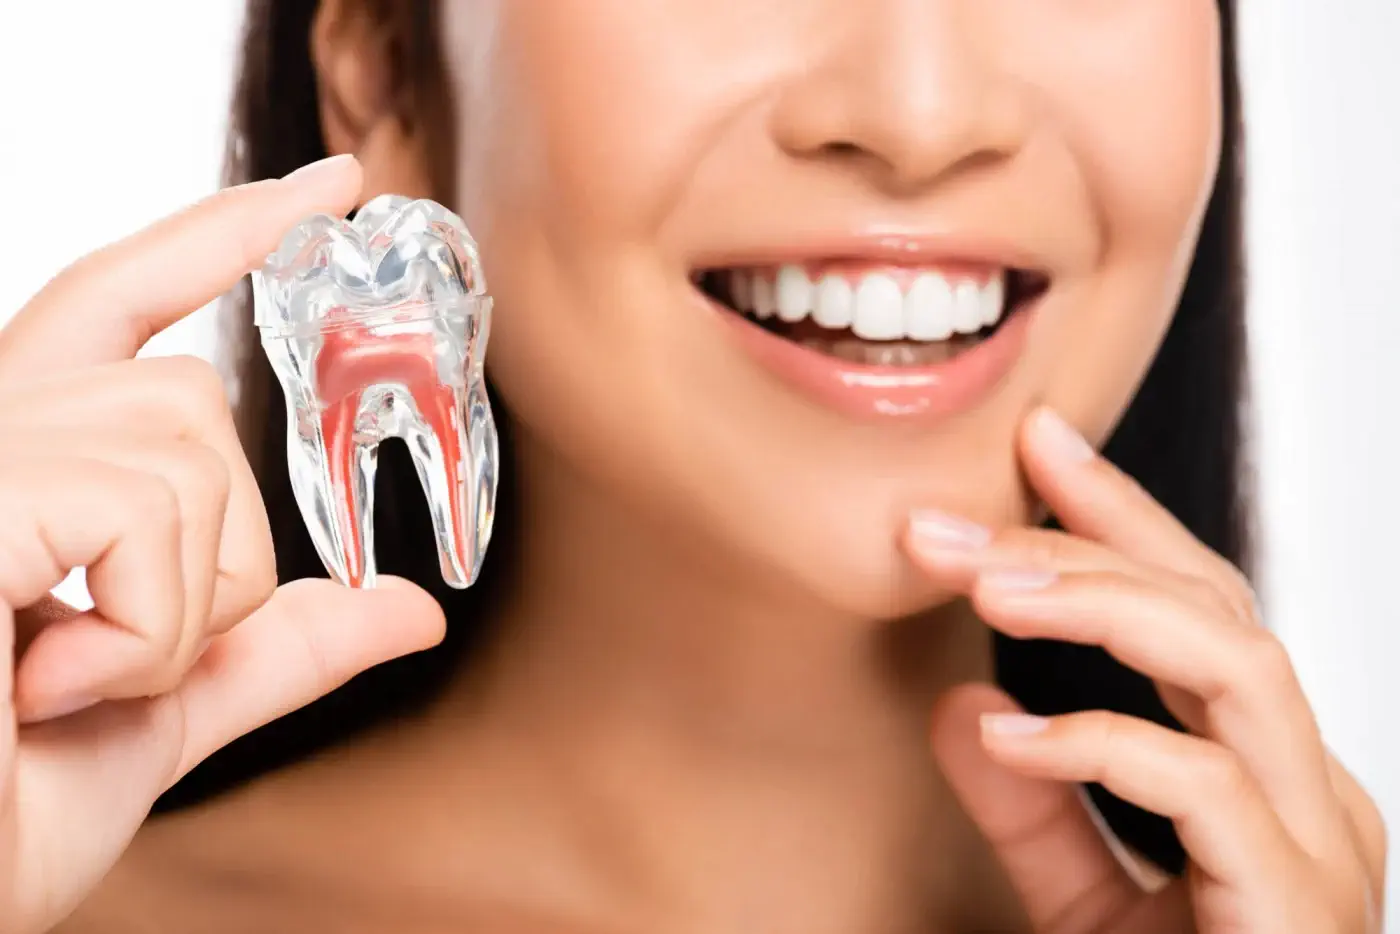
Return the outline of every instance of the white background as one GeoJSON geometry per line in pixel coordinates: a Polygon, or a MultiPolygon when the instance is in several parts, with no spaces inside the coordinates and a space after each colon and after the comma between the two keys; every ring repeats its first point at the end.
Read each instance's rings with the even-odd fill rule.
{"type": "MultiPolygon", "coordinates": [[[[1400,703],[1394,585],[1400,586],[1400,553],[1390,533],[1400,522],[1399,455],[1392,402],[1400,393],[1400,262],[1400,110],[1390,89],[1399,86],[1400,5],[1386,0],[1244,0],[1244,53],[1250,124],[1252,303],[1262,507],[1267,525],[1264,594],[1269,619],[1288,641],[1331,745],[1380,798],[1393,826],[1400,826],[1400,755],[1393,746],[1400,703]]],[[[15,3],[0,64],[4,117],[0,137],[0,188],[6,219],[0,226],[0,323],[66,261],[208,192],[217,182],[241,3],[237,0],[15,3]]],[[[216,352],[208,309],[160,338],[151,352],[216,352]]],[[[1393,880],[1391,904],[1398,902],[1400,879],[1393,880]]]]}

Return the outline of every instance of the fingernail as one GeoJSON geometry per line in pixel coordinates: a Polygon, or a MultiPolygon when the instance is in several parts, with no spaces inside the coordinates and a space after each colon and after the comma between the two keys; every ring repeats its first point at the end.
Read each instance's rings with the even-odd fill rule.
{"type": "Polygon", "coordinates": [[[996,590],[1010,592],[1031,592],[1045,589],[1058,579],[1058,575],[1055,571],[1038,569],[999,569],[989,571],[979,576],[979,583],[996,590]]]}
{"type": "Polygon", "coordinates": [[[283,180],[301,182],[315,181],[319,176],[332,175],[344,169],[346,165],[355,161],[354,154],[341,154],[310,163],[285,176],[283,180]]]}
{"type": "Polygon", "coordinates": [[[1036,735],[1042,733],[1048,728],[1050,721],[1046,718],[1023,714],[985,714],[979,719],[983,734],[1001,737],[1020,737],[1036,735]]]}
{"type": "Polygon", "coordinates": [[[1039,411],[1037,429],[1041,432],[1044,443],[1053,455],[1068,463],[1083,463],[1093,459],[1097,453],[1085,437],[1056,412],[1048,408],[1044,408],[1039,411]]]}
{"type": "Polygon", "coordinates": [[[81,712],[97,705],[101,699],[88,695],[73,695],[65,697],[59,697],[47,705],[42,705],[31,714],[20,716],[18,721],[23,725],[31,725],[61,719],[81,712]]]}
{"type": "Polygon", "coordinates": [[[969,551],[985,547],[992,539],[990,530],[969,520],[931,510],[915,512],[911,517],[911,531],[916,541],[920,546],[938,550],[950,550],[969,551]]]}

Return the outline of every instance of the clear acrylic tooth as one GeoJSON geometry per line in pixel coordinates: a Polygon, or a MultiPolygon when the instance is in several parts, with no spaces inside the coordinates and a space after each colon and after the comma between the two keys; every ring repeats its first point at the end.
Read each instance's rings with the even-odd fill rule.
{"type": "Polygon", "coordinates": [[[474,242],[459,217],[434,202],[385,195],[364,206],[351,223],[320,215],[295,228],[255,276],[256,316],[264,349],[283,388],[288,414],[288,463],[293,492],[314,544],[332,577],[351,587],[373,587],[376,577],[373,530],[374,485],[378,446],[394,438],[406,443],[429,505],[444,582],[461,590],[477,580],[494,522],[499,444],[484,381],[484,357],[489,337],[491,305],[474,242]]]}

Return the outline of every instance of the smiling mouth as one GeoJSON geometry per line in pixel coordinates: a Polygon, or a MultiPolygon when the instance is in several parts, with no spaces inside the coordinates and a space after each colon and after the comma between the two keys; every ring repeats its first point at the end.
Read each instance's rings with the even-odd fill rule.
{"type": "Polygon", "coordinates": [[[1039,272],[1007,268],[946,268],[832,263],[706,269],[693,274],[692,281],[711,301],[780,338],[829,357],[865,366],[900,368],[926,367],[944,363],[985,342],[1049,288],[1049,277],[1039,272]]]}

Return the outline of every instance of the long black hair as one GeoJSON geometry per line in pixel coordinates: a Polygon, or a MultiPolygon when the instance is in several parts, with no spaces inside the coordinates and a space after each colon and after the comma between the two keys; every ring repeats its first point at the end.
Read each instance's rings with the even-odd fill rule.
{"type": "MultiPolygon", "coordinates": [[[[1136,479],[1205,543],[1248,572],[1249,514],[1244,465],[1245,346],[1240,107],[1236,62],[1234,0],[1218,0],[1223,28],[1224,145],[1218,175],[1181,303],[1149,373],[1107,447],[1107,456],[1136,479]]],[[[506,583],[514,552],[509,423],[499,399],[493,401],[502,424],[503,482],[492,555],[477,586],[463,593],[442,586],[430,528],[412,466],[390,449],[384,452],[378,487],[377,538],[397,543],[380,554],[383,571],[412,579],[439,598],[453,624],[442,647],[373,669],[331,695],[232,744],[198,768],[160,801],[159,809],[177,807],[209,796],[392,717],[410,715],[435,696],[483,633],[472,621],[487,620],[506,583]]],[[[280,176],[327,154],[320,127],[316,76],[308,49],[318,0],[249,0],[226,171],[229,184],[280,176]]],[[[998,681],[1030,710],[1044,715],[1099,708],[1133,714],[1178,728],[1147,679],[1113,661],[1101,650],[1042,641],[1019,642],[997,639],[998,681]]],[[[245,442],[262,483],[282,580],[325,575],[293,502],[284,456],[285,412],[276,404],[275,378],[260,354],[244,354],[240,365],[245,442]]],[[[385,30],[402,119],[426,126],[450,126],[451,110],[438,40],[437,2],[376,0],[365,4],[385,30]]],[[[1169,871],[1180,872],[1185,858],[1170,824],[1091,787],[1100,808],[1122,839],[1169,871]]],[[[438,198],[450,201],[454,160],[451,133],[433,142],[431,171],[438,198]]]]}

